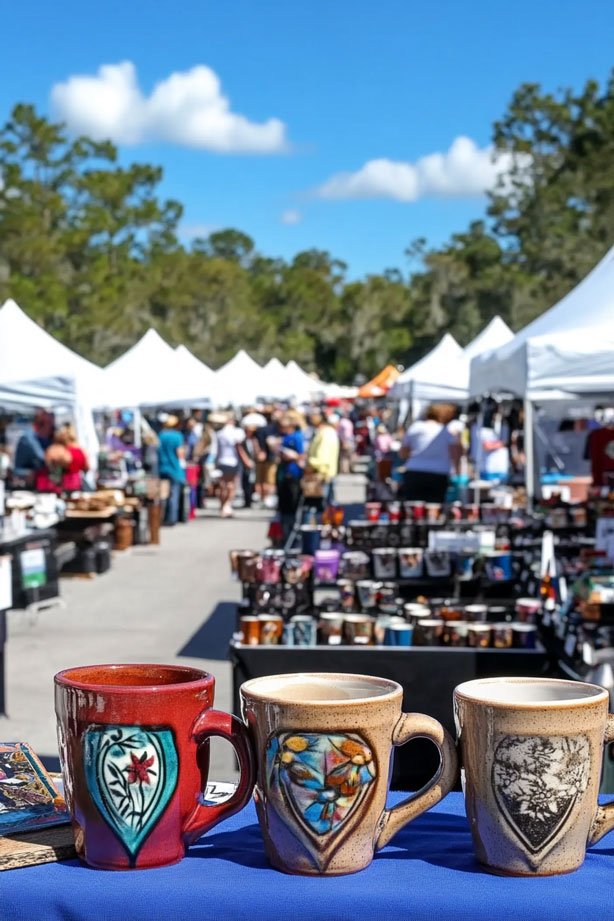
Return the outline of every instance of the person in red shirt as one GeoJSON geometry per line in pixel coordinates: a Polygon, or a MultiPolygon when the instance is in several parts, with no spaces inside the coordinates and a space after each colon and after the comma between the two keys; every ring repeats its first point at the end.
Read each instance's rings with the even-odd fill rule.
{"type": "Polygon", "coordinates": [[[53,443],[47,450],[45,456],[46,464],[45,469],[38,474],[36,485],[37,491],[52,492],[73,492],[80,491],[83,486],[83,474],[89,470],[89,464],[86,454],[79,445],[74,427],[67,423],[56,432],[53,443]]]}
{"type": "Polygon", "coordinates": [[[594,486],[607,486],[614,482],[614,425],[608,425],[601,428],[595,429],[589,433],[586,444],[585,459],[589,459],[591,463],[591,470],[594,486]]]}

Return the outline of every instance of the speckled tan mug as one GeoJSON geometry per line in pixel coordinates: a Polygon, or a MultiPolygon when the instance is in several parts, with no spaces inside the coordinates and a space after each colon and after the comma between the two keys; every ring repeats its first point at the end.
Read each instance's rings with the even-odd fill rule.
{"type": "Polygon", "coordinates": [[[453,786],[458,769],[453,740],[437,721],[423,714],[402,714],[402,687],[394,681],[361,675],[310,673],[264,677],[245,682],[241,688],[243,714],[255,747],[257,762],[256,805],[268,858],[274,867],[289,873],[313,875],[336,875],[359,871],[370,863],[376,850],[384,846],[398,830],[442,799],[453,786]],[[441,761],[438,772],[424,789],[391,809],[386,809],[392,748],[418,737],[430,738],[439,749],[441,761]]]}
{"type": "Polygon", "coordinates": [[[461,773],[467,814],[478,860],[492,871],[508,875],[541,876],[570,872],[582,865],[586,849],[614,827],[614,803],[599,807],[597,799],[605,744],[614,740],[614,716],[608,714],[609,695],[603,688],[579,682],[542,678],[495,678],[464,682],[454,690],[454,707],[461,761],[461,773]]]}

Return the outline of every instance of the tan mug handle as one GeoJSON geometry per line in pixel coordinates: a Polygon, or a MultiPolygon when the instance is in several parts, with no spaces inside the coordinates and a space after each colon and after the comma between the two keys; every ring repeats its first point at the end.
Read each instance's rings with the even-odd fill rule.
{"type": "MultiPolygon", "coordinates": [[[[614,801],[603,806],[598,806],[597,810],[589,835],[588,844],[592,845],[599,841],[605,834],[614,828],[614,801]]],[[[608,717],[604,741],[607,744],[614,741],[614,714],[609,714],[608,717]]]]}
{"type": "Polygon", "coordinates": [[[379,832],[376,839],[376,849],[380,849],[388,843],[395,833],[419,815],[431,808],[448,794],[454,785],[458,768],[457,757],[454,743],[450,735],[438,721],[426,715],[418,713],[402,713],[393,732],[392,742],[395,747],[402,745],[412,739],[423,738],[431,740],[438,748],[441,760],[440,767],[432,780],[413,796],[389,810],[385,810],[379,822],[379,832]]]}

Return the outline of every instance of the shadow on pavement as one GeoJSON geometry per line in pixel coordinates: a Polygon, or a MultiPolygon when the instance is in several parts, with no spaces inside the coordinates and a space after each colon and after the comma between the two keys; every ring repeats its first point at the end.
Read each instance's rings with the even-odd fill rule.
{"type": "Polygon", "coordinates": [[[218,603],[210,615],[201,626],[178,652],[178,656],[224,661],[228,660],[228,648],[230,639],[235,628],[236,602],[223,601],[218,603]]]}

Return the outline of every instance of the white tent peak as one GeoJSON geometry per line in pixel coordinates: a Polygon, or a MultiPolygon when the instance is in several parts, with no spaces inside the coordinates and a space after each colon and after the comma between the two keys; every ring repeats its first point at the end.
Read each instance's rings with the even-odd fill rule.
{"type": "Polygon", "coordinates": [[[151,361],[155,362],[157,358],[167,359],[169,353],[175,355],[173,348],[165,341],[155,329],[149,328],[137,342],[118,358],[106,366],[106,370],[116,370],[131,364],[138,357],[140,361],[151,361]]]}
{"type": "Polygon", "coordinates": [[[236,374],[256,373],[262,371],[261,367],[244,349],[240,349],[236,354],[218,369],[216,373],[225,375],[229,372],[236,374]]]}
{"type": "Polygon", "coordinates": [[[412,395],[414,399],[427,400],[461,400],[466,396],[469,372],[469,362],[462,348],[450,333],[446,333],[435,347],[417,362],[401,374],[391,389],[390,394],[396,398],[412,395]]]}
{"type": "Polygon", "coordinates": [[[114,407],[129,406],[196,405],[210,398],[213,393],[215,380],[212,372],[208,374],[204,366],[196,368],[193,363],[198,361],[195,356],[191,356],[193,360],[190,364],[151,327],[132,347],[104,369],[108,387],[106,404],[114,407]]]}
{"type": "Polygon", "coordinates": [[[203,373],[214,375],[215,372],[204,362],[200,359],[189,349],[183,344],[181,344],[174,349],[177,355],[192,368],[203,373]]]}
{"type": "Polygon", "coordinates": [[[467,358],[471,359],[479,355],[500,347],[513,339],[514,333],[504,320],[497,314],[476,337],[465,347],[464,352],[467,358]]]}
{"type": "Polygon", "coordinates": [[[99,367],[72,350],[62,343],[25,313],[13,299],[8,299],[0,309],[0,340],[12,349],[10,355],[2,355],[2,375],[4,379],[24,379],[24,362],[16,343],[28,347],[31,368],[26,369],[26,376],[34,376],[43,377],[49,374],[63,374],[70,376],[78,371],[98,378],[101,372],[99,367]],[[11,355],[15,363],[15,373],[13,373],[11,355]]]}
{"type": "Polygon", "coordinates": [[[275,373],[286,370],[282,362],[276,357],[272,357],[266,364],[264,367],[264,371],[275,371],[275,373]]]}

